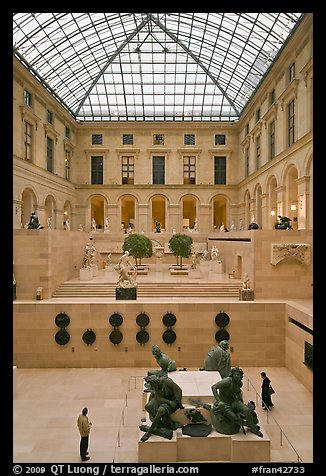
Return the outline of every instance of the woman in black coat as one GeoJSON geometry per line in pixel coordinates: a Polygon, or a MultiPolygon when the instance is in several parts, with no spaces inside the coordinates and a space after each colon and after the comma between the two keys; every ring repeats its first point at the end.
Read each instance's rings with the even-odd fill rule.
{"type": "Polygon", "coordinates": [[[263,380],[262,383],[262,392],[261,396],[262,400],[262,406],[264,410],[270,409],[270,408],[274,406],[271,399],[271,396],[269,392],[269,387],[271,382],[269,378],[267,376],[265,372],[261,372],[261,376],[263,380]]]}

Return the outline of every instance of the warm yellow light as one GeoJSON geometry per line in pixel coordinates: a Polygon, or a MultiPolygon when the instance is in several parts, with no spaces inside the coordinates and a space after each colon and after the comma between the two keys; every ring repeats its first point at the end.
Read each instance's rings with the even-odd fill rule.
{"type": "Polygon", "coordinates": [[[275,214],[275,210],[271,210],[270,214],[272,215],[270,216],[274,216],[275,214]]]}
{"type": "Polygon", "coordinates": [[[291,210],[294,211],[296,210],[296,206],[293,202],[291,205],[291,210]]]}

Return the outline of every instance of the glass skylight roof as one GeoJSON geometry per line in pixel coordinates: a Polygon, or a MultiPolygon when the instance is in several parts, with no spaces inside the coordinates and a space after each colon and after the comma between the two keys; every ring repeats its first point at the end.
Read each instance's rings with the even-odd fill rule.
{"type": "Polygon", "coordinates": [[[297,13],[14,13],[13,18],[13,43],[15,55],[77,120],[85,121],[186,120],[228,121],[237,120],[245,106],[280,50],[304,14],[297,13]]]}

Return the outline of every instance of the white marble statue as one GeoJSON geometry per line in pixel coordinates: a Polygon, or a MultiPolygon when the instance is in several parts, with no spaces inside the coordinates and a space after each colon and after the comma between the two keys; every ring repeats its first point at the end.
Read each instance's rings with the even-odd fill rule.
{"type": "Polygon", "coordinates": [[[240,218],[239,223],[239,231],[243,231],[244,229],[243,221],[242,218],[240,218]]]}
{"type": "Polygon", "coordinates": [[[52,229],[53,225],[53,218],[51,215],[47,220],[47,227],[50,229],[52,229]]]}
{"type": "Polygon", "coordinates": [[[236,231],[236,228],[233,220],[230,228],[230,232],[236,231]]]}
{"type": "Polygon", "coordinates": [[[176,234],[176,229],[177,228],[173,227],[172,232],[173,235],[176,234]]]}
{"type": "Polygon", "coordinates": [[[83,259],[82,268],[88,268],[90,267],[92,263],[91,262],[92,257],[91,252],[91,245],[88,241],[88,243],[86,243],[85,248],[83,259]]]}
{"type": "Polygon", "coordinates": [[[225,228],[224,224],[222,223],[220,227],[220,231],[219,229],[220,232],[225,232],[226,231],[225,228]]]}
{"type": "Polygon", "coordinates": [[[96,223],[95,219],[93,217],[91,224],[91,231],[95,231],[97,230],[96,223]]]}
{"type": "Polygon", "coordinates": [[[117,285],[118,287],[127,288],[136,286],[136,281],[137,269],[132,261],[128,251],[124,251],[126,252],[121,256],[118,263],[113,267],[119,274],[117,285]]]}
{"type": "Polygon", "coordinates": [[[109,230],[109,221],[108,217],[105,218],[104,227],[104,232],[108,232],[109,230]]]}
{"type": "Polygon", "coordinates": [[[197,267],[197,252],[193,251],[191,257],[191,267],[192,269],[196,269],[197,267]]]}
{"type": "Polygon", "coordinates": [[[106,266],[111,266],[112,264],[112,258],[111,253],[109,253],[106,259],[106,266]]]}
{"type": "Polygon", "coordinates": [[[195,218],[193,230],[196,231],[198,230],[198,222],[197,218],[195,218]]]}
{"type": "Polygon", "coordinates": [[[82,224],[79,224],[78,231],[83,231],[83,227],[82,224]]]}
{"type": "Polygon", "coordinates": [[[218,248],[215,246],[213,246],[211,250],[211,259],[212,261],[221,262],[220,258],[220,254],[218,248]]]}
{"type": "Polygon", "coordinates": [[[70,231],[70,223],[68,219],[65,221],[65,230],[70,231]]]}
{"type": "Polygon", "coordinates": [[[247,273],[245,273],[243,277],[242,289],[250,289],[249,277],[247,273]]]}

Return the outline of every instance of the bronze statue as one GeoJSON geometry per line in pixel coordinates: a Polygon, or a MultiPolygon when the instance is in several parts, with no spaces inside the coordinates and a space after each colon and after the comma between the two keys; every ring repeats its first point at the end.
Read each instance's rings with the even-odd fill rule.
{"type": "Polygon", "coordinates": [[[203,370],[208,371],[218,371],[223,379],[229,375],[231,368],[230,355],[228,351],[229,345],[227,340],[223,340],[216,346],[211,347],[206,357],[204,362],[204,366],[203,370]]]}
{"type": "Polygon", "coordinates": [[[171,379],[166,375],[151,375],[144,378],[146,384],[150,390],[150,394],[148,402],[145,406],[147,412],[152,423],[150,426],[146,425],[140,425],[139,428],[145,432],[140,441],[144,442],[147,441],[152,434],[168,439],[171,439],[173,435],[173,430],[181,427],[181,424],[172,420],[170,416],[172,414],[179,408],[184,408],[182,404],[182,389],[171,379]]]}
{"type": "Polygon", "coordinates": [[[278,219],[276,224],[275,225],[275,229],[283,229],[288,230],[293,229],[290,223],[290,221],[292,221],[289,217],[278,215],[278,219]]]}
{"type": "Polygon", "coordinates": [[[211,410],[212,423],[217,432],[224,434],[237,434],[241,427],[245,434],[245,426],[249,428],[251,432],[262,438],[263,435],[258,424],[258,419],[256,413],[254,412],[255,406],[251,401],[249,405],[243,402],[242,387],[243,370],[237,366],[231,369],[229,376],[224,378],[212,386],[212,391],[215,398],[215,401],[211,410]]]}
{"type": "Polygon", "coordinates": [[[27,228],[30,229],[41,229],[44,227],[40,225],[38,217],[35,212],[32,212],[31,215],[27,228]]]}
{"type": "Polygon", "coordinates": [[[176,371],[176,362],[170,358],[167,354],[163,353],[158,345],[154,344],[152,347],[152,353],[155,357],[156,361],[161,368],[161,370],[150,370],[148,371],[148,375],[167,375],[168,372],[176,371]]]}

